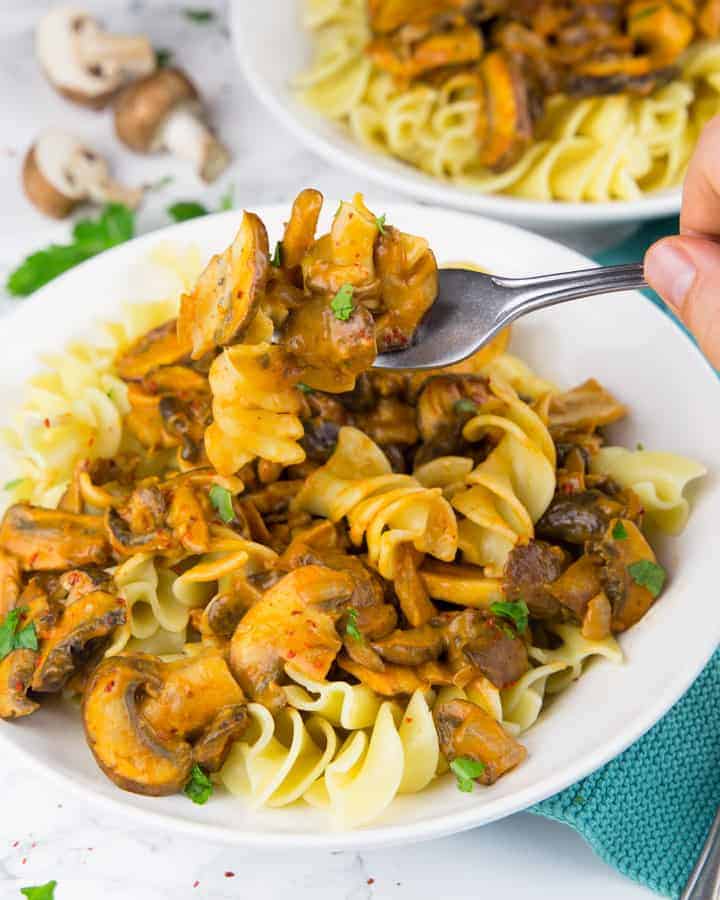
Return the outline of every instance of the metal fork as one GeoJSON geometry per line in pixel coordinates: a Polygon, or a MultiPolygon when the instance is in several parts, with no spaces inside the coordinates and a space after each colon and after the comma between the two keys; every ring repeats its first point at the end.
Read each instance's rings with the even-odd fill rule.
{"type": "Polygon", "coordinates": [[[719,809],[712,824],[705,843],[699,857],[681,896],[680,900],[716,900],[720,895],[720,811],[719,809]]]}
{"type": "Polygon", "coordinates": [[[493,338],[499,331],[523,315],[553,305],[589,296],[646,286],[641,263],[604,267],[526,278],[507,278],[464,269],[441,269],[439,276],[439,295],[417,332],[415,341],[408,349],[379,355],[374,363],[375,367],[395,369],[421,369],[448,365],[459,362],[472,354],[493,338]]]}

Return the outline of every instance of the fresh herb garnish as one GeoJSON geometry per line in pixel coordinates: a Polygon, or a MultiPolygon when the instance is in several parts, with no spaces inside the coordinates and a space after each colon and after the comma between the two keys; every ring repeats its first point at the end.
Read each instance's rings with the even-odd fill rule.
{"type": "Polygon", "coordinates": [[[375,218],[376,225],[381,235],[385,235],[386,214],[382,214],[381,216],[375,218]]]}
{"type": "Polygon", "coordinates": [[[456,414],[463,414],[465,413],[476,414],[478,411],[477,405],[471,400],[467,398],[461,398],[454,403],[453,409],[456,414]]]}
{"type": "Polygon", "coordinates": [[[172,50],[168,48],[155,48],[155,55],[157,68],[164,68],[169,66],[172,61],[174,54],[172,50]]]}
{"type": "Polygon", "coordinates": [[[195,803],[201,805],[205,804],[213,794],[213,785],[210,779],[200,766],[196,765],[192,767],[190,778],[184,788],[185,795],[195,803]]]}
{"type": "Polygon", "coordinates": [[[234,184],[230,184],[225,192],[220,198],[218,211],[227,211],[233,209],[234,199],[234,184]]]}
{"type": "Polygon", "coordinates": [[[306,394],[310,394],[314,393],[314,389],[308,385],[302,382],[298,382],[296,386],[302,392],[306,394]]]}
{"type": "Polygon", "coordinates": [[[460,791],[469,792],[473,791],[476,778],[482,775],[485,770],[485,765],[481,762],[468,757],[456,757],[450,764],[451,771],[455,774],[457,781],[457,786],[460,791]]]}
{"type": "Polygon", "coordinates": [[[184,8],[182,11],[185,17],[191,21],[200,24],[205,24],[215,20],[215,13],[212,9],[190,8],[184,8]]]}
{"type": "Polygon", "coordinates": [[[226,488],[220,485],[215,484],[210,488],[209,497],[212,504],[225,524],[232,522],[235,518],[231,492],[226,488]]]}
{"type": "Polygon", "coordinates": [[[28,887],[21,888],[19,892],[29,900],[54,900],[54,893],[57,882],[53,880],[42,886],[28,887]]]}
{"type": "Polygon", "coordinates": [[[0,661],[6,658],[15,649],[25,649],[38,650],[37,634],[33,622],[19,629],[20,618],[28,610],[24,607],[11,609],[0,626],[0,661]]]}
{"type": "Polygon", "coordinates": [[[22,477],[10,481],[4,484],[3,489],[6,491],[11,491],[27,480],[22,477]]]}
{"type": "Polygon", "coordinates": [[[15,296],[27,296],[71,268],[105,250],[129,240],[134,235],[134,213],[124,205],[112,203],[105,206],[97,220],[85,219],[78,221],[74,226],[72,243],[65,245],[53,244],[28,256],[9,276],[6,283],[8,293],[15,296]]]}
{"type": "Polygon", "coordinates": [[[275,247],[273,255],[270,261],[272,266],[279,269],[282,265],[282,242],[277,240],[275,247]]]}
{"type": "Polygon", "coordinates": [[[356,609],[350,609],[348,613],[346,628],[345,630],[347,635],[357,641],[362,641],[362,635],[358,627],[357,621],[358,619],[358,613],[356,609]]]}
{"type": "Polygon", "coordinates": [[[615,524],[612,531],[612,536],[614,540],[625,540],[629,537],[626,529],[622,521],[618,520],[615,524]]]}
{"type": "Polygon", "coordinates": [[[634,22],[645,18],[649,16],[654,14],[659,11],[661,7],[658,5],[654,5],[656,6],[649,7],[643,10],[641,10],[635,14],[629,17],[629,21],[634,22]]]}
{"type": "Polygon", "coordinates": [[[642,442],[638,442],[636,445],[636,451],[644,451],[645,448],[643,443],[642,442]]]}
{"type": "Polygon", "coordinates": [[[354,287],[347,283],[342,285],[334,297],[330,305],[335,316],[338,320],[345,321],[349,320],[354,309],[352,301],[354,287]]]}
{"type": "Polygon", "coordinates": [[[514,601],[498,601],[491,604],[489,609],[492,614],[509,619],[513,622],[519,633],[523,633],[527,628],[529,611],[526,603],[522,600],[514,601]]]}
{"type": "Polygon", "coordinates": [[[667,575],[663,567],[651,560],[638,560],[628,566],[628,571],[634,581],[639,585],[648,589],[654,598],[658,597],[664,585],[667,575]]]}
{"type": "Polygon", "coordinates": [[[194,201],[180,201],[167,208],[167,212],[171,219],[176,222],[181,222],[207,215],[210,211],[203,205],[194,201]]]}

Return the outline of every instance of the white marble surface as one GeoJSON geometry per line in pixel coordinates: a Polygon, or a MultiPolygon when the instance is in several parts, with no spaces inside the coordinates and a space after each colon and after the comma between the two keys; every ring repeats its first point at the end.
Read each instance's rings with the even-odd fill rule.
{"type": "MultiPolygon", "coordinates": [[[[495,895],[510,899],[543,897],[624,900],[649,894],[606,867],[571,829],[528,815],[519,815],[495,825],[430,844],[359,854],[249,852],[174,835],[103,811],[26,769],[12,756],[0,764],[0,899],[20,897],[19,887],[58,880],[57,900],[226,898],[246,896],[275,900],[380,900],[384,898],[415,900],[440,896],[453,900],[495,895]]],[[[49,242],[66,240],[70,225],[50,222],[32,209],[22,196],[19,174],[23,154],[39,130],[55,124],[72,130],[111,159],[117,176],[131,184],[152,182],[168,174],[176,178],[170,186],[151,195],[139,217],[139,230],[146,231],[166,222],[164,207],[179,199],[198,199],[212,208],[231,183],[239,207],[290,199],[301,186],[316,185],[334,200],[363,187],[373,197],[379,192],[334,169],[305,150],[261,109],[237,74],[223,24],[224,4],[218,0],[190,0],[174,3],[157,0],[85,0],[84,6],[101,12],[109,24],[126,31],[147,30],[156,46],[174,49],[175,59],[190,71],[206,97],[219,131],[236,156],[231,170],[212,188],[203,187],[183,165],[166,158],[135,157],[120,147],[113,135],[110,114],[85,111],[58,98],[44,81],[32,58],[32,26],[50,3],[45,0],[0,0],[0,279],[27,253],[49,242]],[[218,20],[208,25],[193,25],[179,11],[185,5],[215,9],[218,20]]],[[[0,310],[9,311],[19,300],[2,299],[0,310]]]]}

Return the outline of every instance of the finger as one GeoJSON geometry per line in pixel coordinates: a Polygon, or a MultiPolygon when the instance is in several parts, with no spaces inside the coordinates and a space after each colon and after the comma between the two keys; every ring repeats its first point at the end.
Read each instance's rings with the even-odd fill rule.
{"type": "Polygon", "coordinates": [[[684,184],[682,210],[680,220],[680,230],[682,234],[720,238],[720,116],[717,116],[708,123],[702,132],[690,163],[684,184]]]}
{"type": "Polygon", "coordinates": [[[720,252],[720,246],[712,240],[689,236],[668,237],[653,245],[648,251],[645,258],[645,275],[648,282],[677,314],[695,336],[701,348],[714,366],[720,369],[720,252]]]}

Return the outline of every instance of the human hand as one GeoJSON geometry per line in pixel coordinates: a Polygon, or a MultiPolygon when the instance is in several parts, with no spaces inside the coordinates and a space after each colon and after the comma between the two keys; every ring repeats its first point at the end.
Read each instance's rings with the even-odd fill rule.
{"type": "Polygon", "coordinates": [[[703,351],[714,366],[720,369],[720,115],[709,123],[702,133],[689,167],[684,187],[679,235],[661,239],[648,250],[645,259],[645,275],[648,282],[693,333],[703,351]]]}

